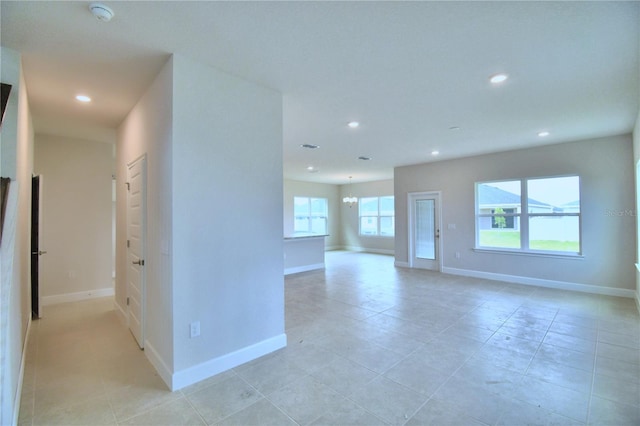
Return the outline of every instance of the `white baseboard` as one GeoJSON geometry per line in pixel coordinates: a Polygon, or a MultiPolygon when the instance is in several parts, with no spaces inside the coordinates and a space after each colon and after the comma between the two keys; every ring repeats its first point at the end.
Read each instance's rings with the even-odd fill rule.
{"type": "Polygon", "coordinates": [[[325,246],[325,251],[329,251],[342,250],[343,248],[343,246],[338,245],[335,245],[331,246],[325,246]]]}
{"type": "Polygon", "coordinates": [[[162,379],[168,387],[172,391],[177,389],[172,389],[172,377],[173,375],[170,369],[163,360],[153,346],[148,340],[145,340],[145,344],[144,351],[145,355],[150,362],[154,367],[162,379]]]}
{"type": "Polygon", "coordinates": [[[287,337],[284,333],[222,356],[174,373],[171,381],[170,387],[172,391],[178,390],[250,361],[287,346],[287,337]]]}
{"type": "Polygon", "coordinates": [[[32,319],[29,311],[29,316],[25,339],[22,350],[20,367],[17,386],[16,393],[14,398],[13,419],[13,425],[17,425],[18,423],[19,412],[21,404],[21,400],[25,369],[26,365],[26,354],[29,341],[30,331],[32,323],[32,319]]]}
{"type": "Polygon", "coordinates": [[[396,261],[395,260],[394,265],[397,267],[409,268],[410,266],[410,264],[408,262],[396,261]]]}
{"type": "Polygon", "coordinates": [[[557,289],[604,295],[622,297],[635,297],[635,291],[631,290],[608,287],[603,287],[586,284],[542,279],[536,278],[495,273],[454,268],[443,267],[441,272],[449,274],[500,281],[519,284],[543,287],[557,289]]]}
{"type": "Polygon", "coordinates": [[[344,246],[344,249],[350,251],[368,253],[378,254],[391,255],[395,255],[395,250],[389,249],[378,249],[362,247],[354,246],[344,246]]]}
{"type": "Polygon", "coordinates": [[[79,292],[48,296],[42,296],[42,305],[44,306],[62,303],[79,301],[84,300],[103,297],[112,296],[116,293],[113,287],[108,287],[110,288],[105,288],[93,290],[90,290],[79,292]]]}
{"type": "Polygon", "coordinates": [[[325,263],[317,263],[319,264],[314,264],[301,266],[297,267],[285,268],[284,273],[284,275],[288,275],[296,273],[304,272],[313,270],[324,269],[325,267],[325,263]]]}
{"type": "Polygon", "coordinates": [[[636,305],[639,315],[640,313],[640,290],[637,290],[635,296],[636,305]]]}

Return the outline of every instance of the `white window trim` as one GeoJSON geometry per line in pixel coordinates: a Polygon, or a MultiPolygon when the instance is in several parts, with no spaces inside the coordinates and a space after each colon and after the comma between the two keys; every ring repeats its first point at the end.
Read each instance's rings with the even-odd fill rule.
{"type": "MultiPolygon", "coordinates": [[[[474,201],[475,217],[475,244],[474,251],[480,252],[533,256],[560,258],[573,258],[580,259],[584,258],[583,252],[582,223],[582,219],[581,204],[579,213],[528,213],[528,190],[527,183],[529,180],[544,179],[550,179],[568,177],[578,177],[580,180],[580,175],[569,175],[530,177],[485,181],[480,181],[475,183],[475,197],[474,201]],[[483,217],[494,217],[494,214],[480,214],[478,200],[478,186],[482,184],[487,184],[499,182],[509,182],[512,181],[520,181],[520,213],[505,214],[500,216],[508,216],[519,217],[520,225],[520,238],[521,248],[517,248],[481,246],[479,244],[480,230],[478,224],[478,218],[483,217]],[[572,252],[541,250],[529,249],[529,218],[538,216],[559,217],[571,216],[578,217],[578,228],[579,248],[579,252],[572,252]]],[[[581,189],[581,184],[579,188],[580,194],[580,201],[582,200],[581,189]]]]}

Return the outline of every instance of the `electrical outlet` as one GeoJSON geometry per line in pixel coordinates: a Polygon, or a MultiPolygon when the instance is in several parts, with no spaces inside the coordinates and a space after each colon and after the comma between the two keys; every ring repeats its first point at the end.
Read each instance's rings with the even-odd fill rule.
{"type": "Polygon", "coordinates": [[[190,325],[190,338],[198,337],[200,334],[200,322],[198,321],[194,322],[193,321],[190,325]]]}
{"type": "Polygon", "coordinates": [[[456,259],[460,259],[461,255],[460,256],[460,252],[455,252],[455,257],[456,259]]]}

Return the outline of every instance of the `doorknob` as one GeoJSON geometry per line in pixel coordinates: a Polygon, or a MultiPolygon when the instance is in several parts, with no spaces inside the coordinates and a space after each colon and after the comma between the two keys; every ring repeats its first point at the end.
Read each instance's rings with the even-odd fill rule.
{"type": "Polygon", "coordinates": [[[132,264],[137,265],[144,266],[144,264],[145,264],[143,259],[139,259],[136,261],[132,261],[132,264]]]}
{"type": "Polygon", "coordinates": [[[32,252],[32,255],[42,255],[47,253],[47,251],[40,251],[36,252],[32,252]]]}

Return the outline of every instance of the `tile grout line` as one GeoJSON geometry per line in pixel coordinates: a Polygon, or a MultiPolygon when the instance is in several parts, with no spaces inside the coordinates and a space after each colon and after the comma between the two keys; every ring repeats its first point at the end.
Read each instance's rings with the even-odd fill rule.
{"type": "Polygon", "coordinates": [[[186,394],[180,390],[180,391],[183,395],[186,401],[200,419],[204,425],[205,425],[209,424],[207,423],[202,415],[196,408],[192,403],[187,394],[186,394]]]}
{"type": "Polygon", "coordinates": [[[555,313],[545,332],[536,349],[523,374],[523,378],[526,376],[530,368],[533,361],[540,350],[549,332],[549,331],[558,315],[559,311],[559,308],[555,313]]]}
{"type": "Polygon", "coordinates": [[[594,351],[594,363],[591,378],[591,385],[588,402],[587,409],[586,424],[590,424],[591,417],[592,405],[594,394],[595,380],[596,376],[596,372],[598,357],[598,351],[600,332],[600,327],[601,317],[599,312],[598,317],[596,333],[596,339],[594,351]]]}

